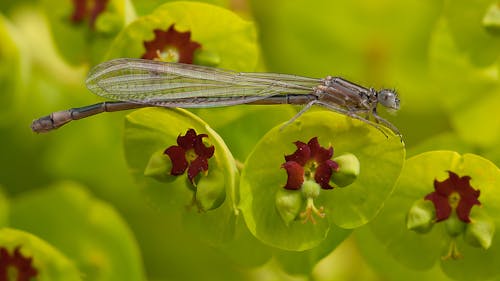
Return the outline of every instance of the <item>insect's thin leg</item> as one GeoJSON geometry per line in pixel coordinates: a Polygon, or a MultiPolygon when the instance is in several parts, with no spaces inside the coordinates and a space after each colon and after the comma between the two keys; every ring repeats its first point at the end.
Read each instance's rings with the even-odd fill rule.
{"type": "Polygon", "coordinates": [[[310,109],[313,105],[318,103],[320,101],[316,100],[313,100],[308,103],[296,114],[293,117],[280,127],[280,132],[292,123],[303,114],[310,109]]]}
{"type": "Polygon", "coordinates": [[[383,127],[378,124],[373,122],[358,115],[351,111],[336,106],[332,104],[319,101],[315,103],[334,111],[348,116],[352,118],[357,119],[370,125],[374,127],[379,130],[382,134],[388,138],[389,137],[385,131],[384,133],[383,127]]]}
{"type": "Polygon", "coordinates": [[[375,119],[375,120],[378,124],[379,122],[383,124],[394,132],[395,134],[400,136],[401,139],[402,137],[402,136],[397,127],[395,126],[391,123],[385,119],[379,116],[379,115],[375,113],[373,114],[372,114],[375,119]]]}

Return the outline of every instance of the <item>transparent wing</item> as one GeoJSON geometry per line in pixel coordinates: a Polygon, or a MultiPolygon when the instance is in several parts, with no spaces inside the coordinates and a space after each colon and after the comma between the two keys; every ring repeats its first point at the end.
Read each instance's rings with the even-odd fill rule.
{"type": "Polygon", "coordinates": [[[94,93],[103,97],[116,100],[170,107],[174,106],[185,107],[202,107],[231,105],[251,102],[271,96],[281,94],[309,94],[315,86],[321,83],[320,79],[310,78],[292,75],[268,73],[241,73],[209,67],[188,64],[170,63],[137,59],[116,59],[98,65],[91,70],[86,81],[87,87],[94,93]]]}

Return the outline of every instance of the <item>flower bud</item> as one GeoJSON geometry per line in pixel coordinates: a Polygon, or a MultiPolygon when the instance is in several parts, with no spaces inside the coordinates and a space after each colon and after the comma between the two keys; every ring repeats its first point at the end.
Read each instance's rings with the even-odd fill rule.
{"type": "Polygon", "coordinates": [[[275,202],[277,211],[287,226],[298,217],[304,201],[302,194],[296,190],[288,190],[281,187],[276,194],[275,202]]]}
{"type": "Polygon", "coordinates": [[[144,171],[144,175],[155,179],[162,182],[169,182],[174,180],[176,178],[170,174],[171,168],[172,168],[172,164],[168,156],[164,154],[164,150],[159,150],[152,154],[146,167],[144,171]]]}
{"type": "Polygon", "coordinates": [[[465,232],[465,228],[467,224],[458,218],[458,217],[454,212],[451,216],[444,221],[445,227],[447,234],[451,237],[456,237],[465,232]]]}
{"type": "Polygon", "coordinates": [[[321,186],[316,182],[312,180],[307,180],[302,184],[301,189],[304,198],[315,198],[319,195],[321,188],[321,186]]]}
{"type": "Polygon", "coordinates": [[[430,231],[435,223],[435,210],[434,206],[432,202],[427,200],[417,200],[412,206],[409,211],[407,215],[406,222],[407,229],[412,230],[418,233],[426,233],[430,231]]]}
{"type": "Polygon", "coordinates": [[[206,211],[214,209],[219,207],[224,202],[226,194],[225,185],[225,179],[223,173],[217,170],[213,170],[205,177],[201,177],[199,181],[196,186],[196,200],[198,205],[202,211],[206,211]]]}
{"type": "Polygon", "coordinates": [[[351,184],[356,180],[359,175],[360,171],[360,163],[358,159],[355,155],[350,153],[346,153],[337,157],[333,159],[339,166],[338,171],[334,172],[331,177],[331,181],[338,187],[343,187],[347,186],[351,184]]]}
{"type": "Polygon", "coordinates": [[[472,246],[476,247],[480,247],[487,250],[491,245],[495,230],[495,226],[493,221],[489,217],[483,216],[482,217],[475,219],[466,226],[464,237],[465,241],[472,246]]]}

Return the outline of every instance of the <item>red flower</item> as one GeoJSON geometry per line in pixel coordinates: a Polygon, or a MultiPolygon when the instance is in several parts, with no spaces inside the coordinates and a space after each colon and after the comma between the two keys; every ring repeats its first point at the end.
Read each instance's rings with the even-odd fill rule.
{"type": "Polygon", "coordinates": [[[154,30],[155,38],[151,41],[145,41],[144,44],[146,51],[142,57],[144,59],[154,59],[158,58],[162,60],[162,56],[167,56],[166,61],[192,64],[195,50],[202,46],[198,43],[190,40],[191,32],[179,32],[174,29],[174,24],[167,31],[163,31],[158,29],[154,30]]]}
{"type": "Polygon", "coordinates": [[[332,189],[333,187],[329,184],[330,178],[333,172],[338,170],[339,167],[337,163],[330,158],[333,156],[333,146],[327,149],[320,146],[317,137],[313,137],[307,144],[299,141],[295,142],[297,149],[293,154],[285,156],[286,161],[282,166],[287,172],[288,177],[287,182],[283,188],[293,190],[300,189],[304,181],[304,177],[314,177],[314,180],[320,185],[322,189],[332,189]]]}
{"type": "Polygon", "coordinates": [[[214,146],[206,147],[203,142],[203,137],[209,137],[205,134],[201,134],[197,135],[194,129],[189,129],[184,136],[178,136],[177,141],[178,146],[171,146],[164,151],[164,154],[168,155],[172,163],[172,168],[170,174],[175,176],[183,174],[187,170],[188,177],[191,183],[193,183],[193,179],[201,172],[208,171],[208,159],[212,157],[215,149],[214,146]]]}
{"type": "Polygon", "coordinates": [[[107,4],[109,0],[95,0],[91,1],[85,0],[73,0],[74,10],[71,19],[74,23],[81,23],[84,19],[88,17],[89,25],[93,30],[95,26],[95,22],[97,18],[106,8],[107,4]]]}
{"type": "Polygon", "coordinates": [[[459,219],[467,223],[471,221],[469,217],[471,209],[474,205],[481,205],[478,199],[480,191],[472,188],[469,182],[471,178],[467,176],[460,177],[456,174],[448,170],[449,178],[441,182],[434,180],[434,185],[435,191],[425,196],[425,199],[432,201],[435,207],[437,220],[438,222],[447,219],[451,214],[454,209],[459,219]]]}
{"type": "Polygon", "coordinates": [[[16,281],[28,281],[32,278],[38,275],[38,271],[32,266],[32,258],[28,258],[23,256],[20,252],[20,247],[15,248],[14,252],[10,255],[6,248],[1,247],[0,250],[0,281],[13,280],[8,277],[12,276],[9,274],[10,270],[15,269],[17,278],[16,281]]]}

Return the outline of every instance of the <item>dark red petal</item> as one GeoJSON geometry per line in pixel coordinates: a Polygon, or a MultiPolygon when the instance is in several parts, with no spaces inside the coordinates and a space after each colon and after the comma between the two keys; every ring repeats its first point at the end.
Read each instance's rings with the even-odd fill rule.
{"type": "MultiPolygon", "coordinates": [[[[460,200],[456,210],[459,219],[465,222],[470,222],[470,211],[474,205],[482,205],[478,199],[480,195],[480,190],[475,190],[470,184],[470,176],[464,176],[460,178],[457,175],[454,179],[455,187],[457,191],[460,195],[460,200]]],[[[449,171],[450,177],[451,179],[451,175],[455,173],[449,171]]]]}
{"type": "Polygon", "coordinates": [[[315,159],[318,164],[329,159],[333,156],[333,146],[328,149],[321,147],[316,136],[308,142],[308,147],[310,148],[311,154],[311,158],[315,159]]]}
{"type": "Polygon", "coordinates": [[[434,186],[435,192],[437,192],[442,195],[448,197],[452,192],[456,191],[452,179],[449,178],[441,182],[434,180],[434,186]]]}
{"type": "Polygon", "coordinates": [[[86,4],[87,0],[73,0],[74,11],[71,17],[71,20],[76,23],[79,22],[83,21],[84,17],[85,18],[87,11],[87,9],[86,4]]]}
{"type": "Polygon", "coordinates": [[[466,223],[470,222],[470,216],[469,218],[471,208],[473,207],[473,204],[469,204],[471,203],[464,201],[466,200],[460,200],[456,210],[457,215],[459,219],[466,223]]]}
{"type": "Polygon", "coordinates": [[[199,156],[201,156],[207,159],[211,158],[213,156],[215,149],[215,147],[213,145],[208,147],[207,148],[203,142],[203,138],[208,136],[205,134],[201,134],[197,136],[197,137],[194,144],[194,149],[195,153],[199,156]]]}
{"type": "Polygon", "coordinates": [[[71,16],[71,21],[75,23],[79,23],[83,21],[88,17],[88,23],[91,29],[95,29],[95,23],[99,15],[103,13],[105,10],[109,1],[110,0],[95,0],[91,1],[87,0],[72,0],[74,8],[73,12],[71,16]]]}
{"type": "Polygon", "coordinates": [[[200,156],[194,160],[190,163],[187,174],[190,181],[193,183],[193,180],[200,172],[209,170],[208,169],[208,159],[204,157],[200,156]]]}
{"type": "Polygon", "coordinates": [[[184,136],[179,135],[177,139],[177,144],[181,147],[186,150],[193,148],[196,140],[197,135],[194,129],[189,129],[184,136]]]}
{"type": "MultiPolygon", "coordinates": [[[[475,190],[470,184],[470,179],[472,179],[468,176],[464,176],[460,178],[455,179],[457,180],[453,183],[455,183],[455,187],[456,191],[460,194],[461,200],[465,200],[471,204],[475,204],[480,205],[478,198],[480,194],[480,190],[475,190]]],[[[453,172],[449,172],[450,174],[453,172]]]]}
{"type": "Polygon", "coordinates": [[[173,175],[182,175],[188,166],[188,163],[186,159],[185,152],[186,152],[182,147],[178,146],[171,146],[165,150],[164,154],[168,155],[172,163],[172,168],[170,174],[173,175]]]}
{"type": "Polygon", "coordinates": [[[94,5],[91,10],[90,13],[89,23],[91,28],[95,28],[95,22],[98,16],[106,9],[107,3],[110,0],[94,0],[93,3],[94,5]]]}
{"type": "Polygon", "coordinates": [[[32,278],[38,275],[38,271],[33,267],[32,262],[32,258],[25,257],[21,254],[19,246],[14,251],[11,256],[5,248],[0,248],[0,280],[8,280],[8,268],[15,268],[17,275],[16,281],[27,281],[32,280],[32,278]]]}
{"type": "Polygon", "coordinates": [[[304,167],[307,162],[307,161],[311,159],[311,152],[307,144],[304,143],[297,140],[294,144],[296,145],[297,149],[293,154],[284,156],[287,162],[292,161],[297,163],[304,167]]]}
{"type": "Polygon", "coordinates": [[[339,170],[339,166],[338,163],[333,160],[329,159],[324,162],[335,172],[336,172],[339,170]]]}
{"type": "Polygon", "coordinates": [[[317,167],[314,177],[316,182],[320,185],[322,189],[333,189],[333,187],[329,184],[331,176],[334,170],[338,170],[338,165],[335,161],[331,160],[326,160],[317,167]]]}
{"type": "Polygon", "coordinates": [[[435,191],[425,196],[425,199],[433,202],[436,212],[437,223],[438,222],[447,219],[450,215],[452,210],[448,200],[448,196],[444,196],[435,191]]]}
{"type": "Polygon", "coordinates": [[[163,31],[158,29],[154,30],[155,38],[151,41],[145,41],[144,46],[146,50],[142,57],[144,59],[153,59],[158,58],[158,53],[168,48],[172,48],[176,49],[179,55],[179,59],[178,62],[191,64],[193,62],[194,54],[195,50],[202,46],[198,43],[190,40],[191,33],[189,31],[185,32],[179,32],[174,29],[174,25],[171,25],[167,31],[163,31]]]}
{"type": "Polygon", "coordinates": [[[285,189],[294,190],[300,189],[304,181],[304,168],[298,163],[294,161],[288,161],[281,165],[286,170],[287,174],[287,182],[285,186],[284,187],[285,189]]]}

